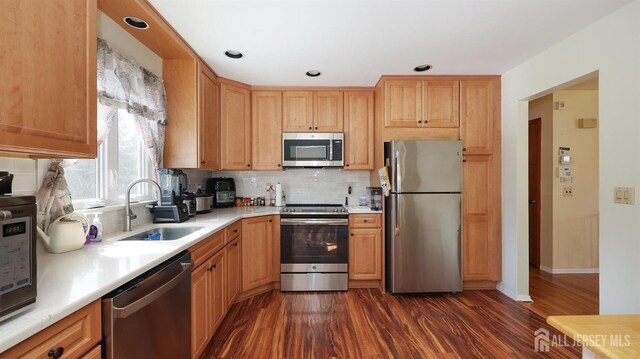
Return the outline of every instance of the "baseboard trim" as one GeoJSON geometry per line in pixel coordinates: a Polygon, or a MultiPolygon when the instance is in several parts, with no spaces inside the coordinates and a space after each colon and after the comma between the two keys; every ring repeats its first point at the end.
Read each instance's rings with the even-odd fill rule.
{"type": "Polygon", "coordinates": [[[527,294],[528,295],[519,295],[511,291],[506,288],[500,283],[498,283],[496,287],[496,289],[510,298],[516,301],[525,302],[533,302],[532,298],[527,294]]]}
{"type": "Polygon", "coordinates": [[[545,272],[552,274],[599,274],[599,268],[552,268],[542,265],[540,265],[539,269],[545,272]]]}
{"type": "Polygon", "coordinates": [[[349,280],[348,285],[348,289],[355,288],[353,289],[358,288],[364,289],[369,288],[373,289],[377,288],[379,289],[381,285],[379,280],[349,280]]]}

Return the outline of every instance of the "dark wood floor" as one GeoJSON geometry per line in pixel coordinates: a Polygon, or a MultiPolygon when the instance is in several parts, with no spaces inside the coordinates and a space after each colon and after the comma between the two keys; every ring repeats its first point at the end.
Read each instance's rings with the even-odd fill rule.
{"type": "Polygon", "coordinates": [[[286,293],[272,291],[233,305],[202,358],[441,358],[528,358],[532,357],[579,358],[581,347],[562,348],[552,347],[549,353],[534,353],[534,331],[544,326],[552,333],[557,333],[543,318],[497,291],[468,291],[455,295],[426,296],[422,295],[396,296],[386,295],[375,289],[358,289],[347,292],[317,293],[286,293]]]}
{"type": "Polygon", "coordinates": [[[599,274],[551,274],[530,266],[530,295],[533,302],[524,305],[544,318],[550,315],[592,315],[599,314],[599,274]]]}

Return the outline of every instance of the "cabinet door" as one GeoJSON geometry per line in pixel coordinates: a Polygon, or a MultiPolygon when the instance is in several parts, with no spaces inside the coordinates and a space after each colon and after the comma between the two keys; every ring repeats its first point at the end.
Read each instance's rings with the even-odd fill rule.
{"type": "Polygon", "coordinates": [[[191,272],[191,328],[191,346],[192,358],[198,358],[204,349],[205,349],[211,334],[211,293],[208,267],[210,263],[206,262],[191,272]]]}
{"type": "Polygon", "coordinates": [[[220,169],[220,164],[219,148],[220,142],[220,130],[218,105],[219,97],[219,86],[212,76],[203,70],[200,74],[200,112],[199,119],[200,123],[199,136],[199,168],[204,169],[220,169]]]}
{"type": "Polygon", "coordinates": [[[211,324],[210,333],[213,334],[218,326],[223,320],[227,310],[227,299],[225,290],[226,286],[226,264],[224,251],[220,251],[211,258],[209,269],[208,267],[211,295],[211,303],[212,307],[211,312],[211,324]]]}
{"type": "Polygon", "coordinates": [[[422,82],[418,80],[385,80],[385,90],[384,94],[385,100],[385,127],[410,128],[421,127],[422,115],[421,108],[422,98],[422,82]]]}
{"type": "Polygon", "coordinates": [[[240,238],[237,238],[225,247],[226,271],[227,275],[226,290],[226,296],[227,308],[229,308],[239,293],[241,284],[240,279],[240,273],[241,269],[240,256],[241,249],[240,244],[240,238]]]}
{"type": "Polygon", "coordinates": [[[313,92],[309,91],[284,91],[283,96],[283,132],[313,132],[313,92]]]}
{"type": "Polygon", "coordinates": [[[469,155],[478,154],[492,154],[494,126],[494,117],[499,110],[496,100],[498,95],[494,90],[494,81],[488,80],[469,80],[460,82],[460,90],[461,134],[465,153],[469,155]]]}
{"type": "Polygon", "coordinates": [[[379,228],[372,229],[358,228],[350,228],[349,255],[349,279],[354,280],[381,280],[381,262],[382,230],[379,228]]]}
{"type": "Polygon", "coordinates": [[[93,349],[82,357],[82,359],[101,359],[102,357],[101,345],[98,345],[93,349]]]}
{"type": "Polygon", "coordinates": [[[73,0],[61,1],[31,0],[1,0],[0,8],[0,150],[52,157],[75,158],[95,158],[97,154],[97,132],[96,46],[96,0],[73,0]]]}
{"type": "Polygon", "coordinates": [[[493,175],[492,156],[466,156],[463,165],[463,242],[464,280],[492,280],[494,276],[495,261],[501,260],[495,256],[496,240],[493,228],[492,203],[494,192],[492,181],[493,175]]]}
{"type": "Polygon", "coordinates": [[[273,255],[272,251],[273,247],[273,218],[269,216],[243,219],[242,228],[242,291],[244,292],[272,282],[272,277],[273,265],[272,261],[273,255]]]}
{"type": "Polygon", "coordinates": [[[224,83],[220,85],[221,97],[221,156],[222,158],[221,169],[226,170],[244,170],[251,169],[251,132],[250,91],[246,89],[224,83]]]}
{"type": "Polygon", "coordinates": [[[314,92],[314,126],[313,130],[316,132],[343,132],[344,125],[343,120],[344,113],[343,108],[343,92],[339,91],[320,91],[318,92],[314,92]]]}
{"type": "Polygon", "coordinates": [[[423,96],[422,105],[422,112],[423,127],[448,128],[455,128],[459,127],[459,81],[422,81],[422,92],[423,96]]]}
{"type": "Polygon", "coordinates": [[[252,161],[252,168],[255,170],[278,170],[282,169],[281,163],[282,159],[282,92],[278,91],[252,91],[252,133],[253,139],[252,148],[253,152],[252,161]]]}
{"type": "Polygon", "coordinates": [[[373,92],[345,92],[344,96],[345,102],[344,118],[345,130],[345,169],[354,170],[373,170],[374,157],[374,143],[373,92]]]}

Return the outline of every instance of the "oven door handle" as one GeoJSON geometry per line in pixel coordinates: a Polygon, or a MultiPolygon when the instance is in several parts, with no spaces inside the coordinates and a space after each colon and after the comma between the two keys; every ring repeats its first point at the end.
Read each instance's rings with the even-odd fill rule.
{"type": "Polygon", "coordinates": [[[286,218],[281,220],[281,225],[322,225],[341,226],[348,225],[348,219],[292,219],[286,218]]]}

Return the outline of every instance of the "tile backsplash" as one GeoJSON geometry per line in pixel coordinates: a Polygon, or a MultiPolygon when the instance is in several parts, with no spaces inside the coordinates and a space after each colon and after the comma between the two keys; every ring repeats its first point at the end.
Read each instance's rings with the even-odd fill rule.
{"type": "Polygon", "coordinates": [[[10,158],[0,157],[0,171],[7,171],[13,174],[14,178],[12,184],[13,195],[34,195],[39,186],[37,171],[37,161],[32,159],[10,158]]]}
{"type": "Polygon", "coordinates": [[[237,196],[248,197],[254,197],[266,195],[266,189],[267,183],[275,184],[280,182],[286,195],[287,203],[292,204],[310,203],[327,204],[345,204],[345,197],[349,197],[349,205],[357,205],[359,196],[366,194],[366,187],[370,185],[370,176],[368,171],[346,171],[334,169],[293,169],[282,171],[246,171],[214,172],[212,176],[217,177],[231,177],[235,179],[237,196]],[[348,195],[348,187],[351,182],[352,188],[352,193],[348,195]]]}

